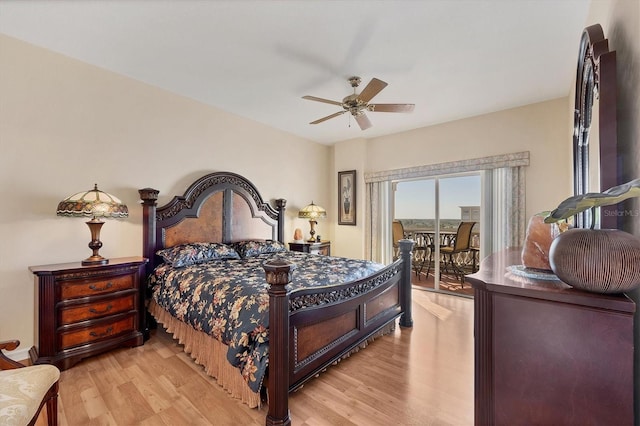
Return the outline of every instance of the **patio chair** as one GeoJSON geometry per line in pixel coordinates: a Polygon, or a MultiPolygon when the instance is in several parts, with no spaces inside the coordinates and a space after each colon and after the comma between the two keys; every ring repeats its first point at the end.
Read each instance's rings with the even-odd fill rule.
{"type": "Polygon", "coordinates": [[[465,274],[462,268],[455,260],[455,259],[459,254],[472,251],[471,244],[472,230],[476,222],[461,222],[458,227],[453,244],[454,245],[442,246],[440,248],[440,253],[443,257],[443,266],[445,271],[453,273],[460,281],[463,288],[464,285],[464,276],[465,274]],[[450,266],[452,270],[448,270],[450,266]]]}
{"type": "Polygon", "coordinates": [[[59,369],[52,365],[45,364],[41,365],[25,366],[7,357],[2,351],[3,349],[8,351],[16,349],[21,343],[17,340],[0,342],[0,424],[21,425],[27,425],[31,426],[35,424],[42,408],[46,404],[48,426],[57,426],[57,410],[58,382],[60,375],[59,369]]]}
{"type": "Polygon", "coordinates": [[[431,270],[433,263],[433,257],[435,252],[434,237],[432,232],[422,232],[421,235],[421,243],[420,248],[423,252],[422,259],[417,262],[414,268],[419,281],[420,279],[421,273],[425,265],[427,265],[427,268],[425,276],[429,277],[428,276],[431,270]]]}
{"type": "Polygon", "coordinates": [[[399,246],[398,241],[404,238],[404,229],[402,223],[398,220],[394,220],[392,223],[392,230],[393,252],[393,259],[396,260],[399,256],[399,246]]]}
{"type": "MultiPolygon", "coordinates": [[[[424,245],[417,242],[416,243],[413,248],[412,253],[413,253],[412,266],[419,280],[420,279],[419,270],[421,271],[424,261],[427,257],[426,251],[427,247],[424,245]]],[[[406,237],[402,222],[398,220],[394,220],[392,223],[393,247],[394,253],[393,259],[395,260],[399,257],[399,246],[398,241],[406,237]]]]}

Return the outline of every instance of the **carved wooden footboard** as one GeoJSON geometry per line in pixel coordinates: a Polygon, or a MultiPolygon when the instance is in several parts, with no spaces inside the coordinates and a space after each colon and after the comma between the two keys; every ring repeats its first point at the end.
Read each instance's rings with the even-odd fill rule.
{"type": "MultiPolygon", "coordinates": [[[[344,284],[289,292],[287,285],[291,280],[295,264],[268,262],[264,265],[269,292],[269,349],[268,386],[269,408],[266,425],[290,425],[288,394],[331,364],[364,345],[371,339],[392,330],[398,317],[402,327],[412,327],[410,281],[412,240],[401,240],[401,258],[371,276],[344,284]]],[[[159,191],[149,188],[139,190],[143,204],[143,255],[150,259],[147,272],[151,273],[159,261],[156,255],[157,250],[179,244],[205,241],[226,243],[248,239],[276,239],[283,243],[283,223],[286,200],[276,199],[276,209],[265,203],[251,182],[236,174],[220,171],[202,177],[189,187],[183,196],[175,197],[163,207],[156,206],[159,191]]]]}
{"type": "Polygon", "coordinates": [[[269,296],[270,345],[268,386],[269,398],[269,408],[266,425],[290,425],[288,393],[298,388],[325,368],[377,335],[387,333],[395,327],[395,321],[400,315],[400,326],[410,328],[413,324],[411,309],[411,251],[414,241],[400,240],[401,258],[372,276],[336,287],[327,288],[323,290],[302,290],[289,293],[286,288],[291,279],[295,265],[276,261],[265,264],[269,296]]]}

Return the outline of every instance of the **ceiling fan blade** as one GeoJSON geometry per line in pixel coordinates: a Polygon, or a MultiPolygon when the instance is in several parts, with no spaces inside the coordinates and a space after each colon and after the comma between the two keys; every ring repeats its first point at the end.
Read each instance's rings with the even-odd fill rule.
{"type": "Polygon", "coordinates": [[[406,113],[414,111],[415,104],[369,104],[367,107],[368,110],[374,112],[399,112],[406,113]]]}
{"type": "Polygon", "coordinates": [[[372,124],[368,118],[364,113],[361,113],[354,116],[356,121],[362,130],[366,130],[372,126],[372,124]]]}
{"type": "Polygon", "coordinates": [[[389,84],[383,81],[376,78],[373,78],[358,96],[358,100],[359,99],[365,103],[366,103],[379,93],[383,89],[389,84]]]}
{"type": "Polygon", "coordinates": [[[307,95],[302,97],[304,99],[321,102],[335,105],[342,106],[342,103],[337,101],[334,101],[322,98],[311,96],[307,95]]]}
{"type": "Polygon", "coordinates": [[[347,111],[345,110],[346,111],[341,111],[330,115],[319,119],[309,123],[310,124],[317,124],[325,121],[343,114],[347,111]]]}

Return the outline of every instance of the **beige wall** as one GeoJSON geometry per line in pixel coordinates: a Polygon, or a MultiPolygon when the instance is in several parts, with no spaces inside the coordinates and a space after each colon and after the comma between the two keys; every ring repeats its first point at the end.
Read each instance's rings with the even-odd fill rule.
{"type": "MultiPolygon", "coordinates": [[[[618,89],[617,94],[618,150],[622,160],[621,181],[626,182],[640,177],[640,0],[594,0],[589,13],[587,25],[600,23],[609,42],[610,49],[616,51],[618,89]]],[[[634,234],[640,236],[640,199],[636,198],[626,204],[627,210],[637,214],[625,217],[623,225],[625,230],[634,234]]]]}
{"type": "MultiPolygon", "coordinates": [[[[335,161],[341,169],[357,168],[359,173],[379,171],[434,164],[525,151],[530,151],[530,166],[526,168],[526,213],[528,217],[538,212],[551,209],[571,193],[571,129],[567,119],[569,104],[568,96],[549,101],[391,135],[367,140],[364,147],[361,140],[347,141],[336,145],[335,161]],[[362,155],[367,156],[363,162],[362,155]]],[[[335,224],[334,239],[341,241],[335,253],[348,253],[352,256],[364,257],[363,235],[354,235],[354,230],[335,224]]],[[[360,191],[358,217],[363,217],[364,191],[360,191]]],[[[364,233],[360,219],[356,232],[364,233]]],[[[360,187],[365,189],[361,180],[360,187]]]]}
{"type": "Polygon", "coordinates": [[[331,190],[333,194],[331,214],[335,216],[333,223],[332,255],[356,258],[364,258],[364,233],[365,213],[364,170],[366,170],[366,161],[368,140],[360,138],[334,144],[334,164],[333,182],[331,190]],[[339,171],[356,170],[356,225],[338,225],[338,184],[337,175],[339,171]]]}
{"type": "MultiPolygon", "coordinates": [[[[609,48],[616,51],[618,96],[617,109],[618,139],[618,151],[622,158],[622,170],[621,181],[626,182],[640,177],[640,0],[593,0],[588,16],[586,26],[598,23],[603,27],[605,36],[609,41],[609,48]]],[[[635,342],[635,425],[640,423],[640,315],[636,311],[635,342]]],[[[636,198],[625,203],[623,209],[628,215],[624,217],[622,226],[624,230],[640,237],[640,199],[636,198]]],[[[637,306],[640,306],[640,287],[630,294],[637,306]]]]}
{"type": "Polygon", "coordinates": [[[213,171],[232,171],[249,177],[267,201],[282,197],[288,200],[286,239],[291,239],[295,226],[308,231],[308,223],[294,216],[312,198],[320,205],[330,205],[330,175],[326,172],[331,160],[331,148],[296,137],[199,103],[4,36],[0,36],[0,178],[1,198],[6,203],[0,211],[0,340],[20,338],[23,351],[33,345],[34,323],[33,281],[27,266],[77,261],[89,256],[90,233],[83,220],[55,216],[56,203],[75,192],[91,189],[94,184],[122,199],[129,207],[131,217],[122,221],[110,220],[103,226],[101,254],[107,257],[141,255],[141,208],[138,203],[138,188],[152,187],[160,190],[160,204],[177,194],[181,195],[195,178],[213,171]]]}

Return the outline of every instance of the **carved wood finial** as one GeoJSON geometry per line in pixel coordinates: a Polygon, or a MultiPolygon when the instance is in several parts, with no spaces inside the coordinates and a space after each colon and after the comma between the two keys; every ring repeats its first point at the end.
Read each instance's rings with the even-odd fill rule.
{"type": "Polygon", "coordinates": [[[266,280],[268,284],[282,288],[292,281],[293,271],[296,269],[297,265],[283,260],[274,260],[266,262],[263,266],[266,274],[266,280]]]}
{"type": "Polygon", "coordinates": [[[158,198],[159,190],[158,190],[151,188],[144,188],[138,190],[139,194],[140,194],[140,198],[143,202],[143,204],[154,205],[156,204],[158,198]]]}

